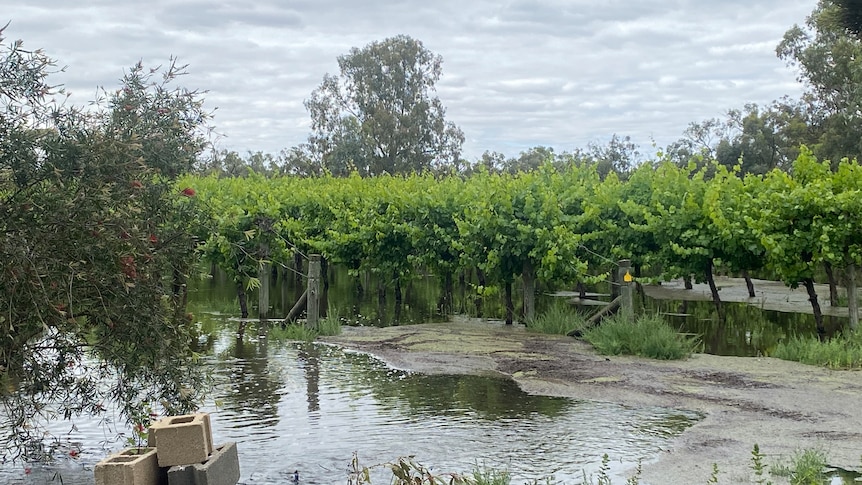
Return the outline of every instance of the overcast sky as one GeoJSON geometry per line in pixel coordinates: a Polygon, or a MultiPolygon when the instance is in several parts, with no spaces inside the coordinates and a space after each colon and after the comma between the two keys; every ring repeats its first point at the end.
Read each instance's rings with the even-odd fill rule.
{"type": "Polygon", "coordinates": [[[447,117],[465,133],[464,157],[475,161],[486,149],[512,156],[535,145],[551,146],[558,152],[608,141],[613,134],[632,137],[644,153],[654,153],[652,142],[662,147],[679,138],[689,123],[719,116],[748,102],[766,104],[785,95],[797,97],[802,89],[795,72],[775,56],[775,46],[794,23],[802,24],[817,0],[588,0],[519,0],[495,2],[487,0],[147,0],[11,0],[0,9],[0,26],[10,20],[4,44],[20,38],[29,49],[42,48],[68,70],[53,79],[66,85],[78,105],[94,98],[97,86],[116,88],[125,70],[141,59],[147,68],[166,63],[172,55],[190,66],[183,86],[206,91],[207,107],[215,109],[215,126],[225,136],[217,142],[221,149],[274,152],[302,143],[309,133],[309,116],[302,103],[328,73],[338,73],[336,58],[354,48],[400,34],[409,35],[443,58],[443,74],[436,93],[447,110],[447,117]]]}

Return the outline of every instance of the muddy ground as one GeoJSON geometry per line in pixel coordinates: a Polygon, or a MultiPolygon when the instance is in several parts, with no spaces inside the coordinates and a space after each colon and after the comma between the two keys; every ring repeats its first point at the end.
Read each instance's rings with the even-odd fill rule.
{"type": "MultiPolygon", "coordinates": [[[[431,374],[500,374],[514,379],[527,393],[603,401],[632,406],[660,406],[701,412],[705,418],[679,436],[669,448],[643,467],[642,481],[653,485],[706,483],[716,462],[720,471],[720,483],[753,483],[750,467],[751,449],[756,442],[772,463],[805,448],[818,447],[826,451],[831,465],[852,470],[862,469],[862,371],[837,371],[764,357],[726,357],[698,354],[681,361],[656,361],[631,357],[606,357],[596,354],[588,344],[569,337],[534,334],[520,325],[507,326],[493,321],[457,319],[449,323],[378,328],[348,327],[341,336],[326,339],[331,342],[373,354],[396,368],[431,374]]],[[[791,298],[764,294],[760,297],[787,305],[791,298]]],[[[781,479],[772,477],[773,483],[782,483],[781,479]]]]}

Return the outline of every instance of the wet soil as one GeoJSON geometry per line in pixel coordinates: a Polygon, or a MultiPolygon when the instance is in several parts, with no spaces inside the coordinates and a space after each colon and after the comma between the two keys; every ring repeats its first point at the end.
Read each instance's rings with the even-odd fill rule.
{"type": "MultiPolygon", "coordinates": [[[[699,354],[682,361],[657,361],[633,357],[606,357],[597,354],[588,344],[569,337],[534,334],[520,325],[507,326],[499,322],[456,318],[453,322],[382,328],[348,327],[341,336],[326,339],[330,342],[373,354],[394,367],[428,374],[494,374],[512,377],[527,393],[603,401],[632,406],[658,406],[698,411],[705,417],[678,437],[670,448],[661,451],[658,459],[644,464],[641,481],[653,485],[707,483],[714,463],[718,465],[720,483],[752,483],[751,450],[756,442],[770,463],[789,457],[800,450],[817,447],[827,452],[831,465],[851,470],[862,468],[862,372],[833,370],[765,357],[727,357],[699,354]]],[[[790,300],[775,295],[765,296],[788,306],[790,300]]],[[[782,478],[770,477],[776,485],[782,478]]]]}

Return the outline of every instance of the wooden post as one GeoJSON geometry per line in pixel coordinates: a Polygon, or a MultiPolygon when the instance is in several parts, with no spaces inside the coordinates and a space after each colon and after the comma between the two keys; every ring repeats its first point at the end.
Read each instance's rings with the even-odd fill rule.
{"type": "Polygon", "coordinates": [[[851,263],[846,267],[847,279],[847,292],[849,315],[849,323],[850,329],[854,331],[857,330],[859,322],[858,304],[856,276],[856,269],[855,264],[851,263]]]}
{"type": "Polygon", "coordinates": [[[620,308],[621,314],[624,318],[629,320],[633,319],[634,314],[633,291],[633,278],[631,274],[631,261],[627,259],[618,261],[618,283],[620,286],[620,293],[621,303],[620,308]]]}
{"type": "MultiPolygon", "coordinates": [[[[259,317],[262,321],[267,319],[270,305],[270,277],[271,271],[269,262],[264,264],[260,264],[259,269],[258,277],[260,285],[259,290],[259,317]]],[[[268,257],[269,251],[269,247],[267,243],[263,243],[260,252],[268,257]]]]}
{"type": "Polygon", "coordinates": [[[321,272],[321,256],[318,254],[310,254],[307,299],[307,326],[311,328],[317,328],[319,317],[319,291],[321,272]]]}

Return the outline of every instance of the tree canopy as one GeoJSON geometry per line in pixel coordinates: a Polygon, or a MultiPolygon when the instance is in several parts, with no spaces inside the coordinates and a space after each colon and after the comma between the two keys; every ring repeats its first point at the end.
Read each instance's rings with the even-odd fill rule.
{"type": "Polygon", "coordinates": [[[356,170],[364,176],[420,172],[437,166],[453,164],[457,161],[464,138],[460,129],[445,120],[445,110],[440,100],[432,94],[441,75],[442,58],[424,47],[421,42],[404,35],[400,35],[359,48],[352,48],[349,54],[338,57],[339,75],[326,75],[322,83],[304,103],[311,116],[313,132],[307,145],[321,169],[337,175],[356,170]]]}

